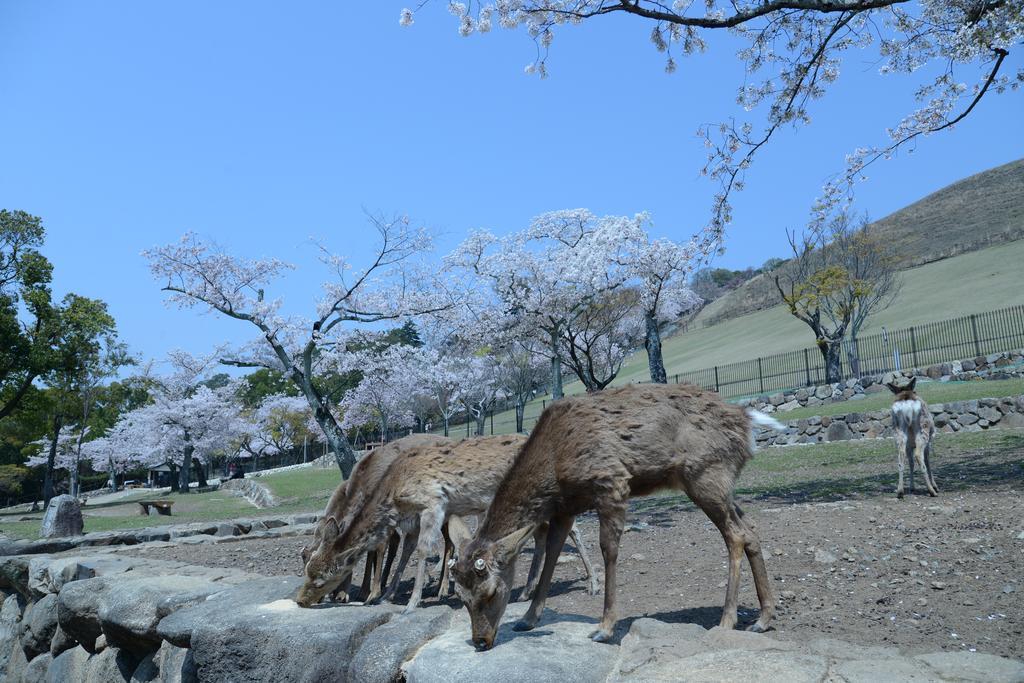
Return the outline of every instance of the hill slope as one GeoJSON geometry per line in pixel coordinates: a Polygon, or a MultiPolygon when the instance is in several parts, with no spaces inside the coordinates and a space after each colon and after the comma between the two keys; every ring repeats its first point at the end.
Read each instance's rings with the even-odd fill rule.
{"type": "MultiPolygon", "coordinates": [[[[1024,238],[1024,158],[969,177],[935,192],[873,224],[872,229],[886,237],[905,267],[917,266],[1014,240],[1024,238]]],[[[778,302],[778,295],[770,275],[759,275],[735,290],[709,304],[696,318],[690,327],[708,327],[736,317],[775,306],[778,302]]]]}

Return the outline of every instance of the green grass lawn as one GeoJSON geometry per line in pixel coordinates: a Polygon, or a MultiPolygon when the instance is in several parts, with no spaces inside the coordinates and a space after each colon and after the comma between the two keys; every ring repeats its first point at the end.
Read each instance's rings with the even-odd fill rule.
{"type": "MultiPolygon", "coordinates": [[[[263,477],[258,480],[267,485],[281,501],[281,506],[259,510],[243,498],[221,491],[200,494],[192,493],[184,495],[173,493],[161,495],[158,499],[174,501],[172,516],[140,516],[137,501],[155,497],[151,492],[144,491],[113,503],[93,507],[87,504],[83,510],[85,532],[89,532],[171,525],[252,517],[289,515],[299,512],[319,512],[323,510],[329,497],[340,481],[340,474],[336,468],[309,467],[263,477]]],[[[0,515],[0,532],[12,538],[37,538],[43,513],[9,512],[0,515]],[[22,522],[21,517],[32,517],[22,522]]]]}
{"type": "MultiPolygon", "coordinates": [[[[1015,396],[1024,394],[1024,379],[1008,379],[1004,380],[961,382],[919,382],[916,387],[916,392],[930,404],[969,400],[981,398],[1015,396]]],[[[881,410],[888,410],[892,403],[892,394],[888,390],[875,394],[869,394],[864,400],[838,402],[824,405],[806,407],[787,412],[773,413],[774,418],[784,421],[814,416],[837,415],[855,412],[867,412],[881,410]]]]}

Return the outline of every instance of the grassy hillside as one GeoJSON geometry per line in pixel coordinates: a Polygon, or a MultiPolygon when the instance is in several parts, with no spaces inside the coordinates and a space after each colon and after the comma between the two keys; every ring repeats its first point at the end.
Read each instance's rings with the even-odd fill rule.
{"type": "MultiPolygon", "coordinates": [[[[862,335],[879,332],[882,326],[894,329],[1024,303],[1024,239],[909,269],[905,272],[902,291],[893,305],[869,319],[862,335]]],[[[791,316],[782,305],[739,317],[708,328],[695,328],[664,340],[665,365],[669,373],[698,369],[813,346],[813,337],[808,327],[791,316]]],[[[627,361],[619,378],[620,382],[648,379],[645,354],[642,350],[627,361]]]]}
{"type": "MultiPolygon", "coordinates": [[[[1024,238],[1024,159],[974,175],[944,188],[874,223],[872,229],[885,237],[894,248],[904,266],[911,267],[1024,238]]],[[[690,327],[706,327],[774,305],[777,295],[771,275],[760,275],[708,305],[697,317],[690,327]]]]}

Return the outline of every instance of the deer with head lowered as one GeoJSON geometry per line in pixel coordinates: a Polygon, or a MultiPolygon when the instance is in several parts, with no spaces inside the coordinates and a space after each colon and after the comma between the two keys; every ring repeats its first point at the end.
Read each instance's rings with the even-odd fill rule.
{"type": "Polygon", "coordinates": [[[926,402],[915,393],[916,377],[901,387],[891,382],[887,385],[894,395],[894,402],[891,409],[893,427],[897,448],[899,478],[896,492],[898,498],[904,497],[904,467],[909,465],[909,490],[913,495],[914,489],[913,481],[915,461],[922,473],[929,495],[937,496],[938,491],[930,463],[931,445],[934,434],[934,421],[926,402]]]}
{"type": "Polygon", "coordinates": [[[457,590],[470,612],[473,644],[479,649],[491,648],[507,604],[518,550],[537,526],[548,522],[547,555],[534,598],[515,630],[530,630],[536,626],[544,608],[556,560],[576,514],[595,508],[600,522],[600,545],[605,564],[604,615],[592,639],[601,642],[611,639],[616,619],[616,562],[629,498],[666,488],[682,489],[719,529],[728,548],[729,572],[721,626],[732,629],[736,623],[742,555],[749,561],[760,605],[759,619],[749,630],[763,632],[774,614],[775,602],[756,533],[732,498],[736,478],[753,453],[752,425],[784,427],[767,416],[726,403],[717,394],[687,385],[636,385],[558,400],[545,410],[499,487],[474,537],[466,539],[454,525],[451,530],[458,556],[452,571],[457,590]]]}
{"type": "MultiPolygon", "coordinates": [[[[367,496],[377,487],[391,465],[400,455],[412,449],[423,446],[450,443],[447,438],[428,434],[414,434],[375,448],[358,462],[347,480],[340,483],[327,504],[324,515],[318,523],[311,543],[302,549],[301,554],[304,567],[320,549],[323,543],[322,530],[327,519],[333,519],[337,524],[341,524],[352,516],[354,510],[360,509],[367,496]]],[[[397,535],[391,533],[379,547],[368,548],[367,552],[363,582],[360,593],[361,599],[372,602],[381,596],[381,584],[395,554],[399,540],[397,535]],[[387,548],[388,566],[382,566],[387,548]]],[[[337,584],[330,592],[342,600],[346,600],[350,576],[337,584]]]]}
{"type": "MultiPolygon", "coordinates": [[[[394,528],[409,532],[418,527],[417,549],[419,556],[415,583],[406,611],[414,609],[421,600],[426,578],[427,557],[439,539],[446,519],[480,514],[485,510],[526,437],[510,435],[467,439],[458,443],[430,444],[407,450],[394,460],[377,486],[363,495],[359,506],[342,518],[327,516],[319,524],[317,532],[321,541],[305,565],[305,581],[295,599],[301,606],[310,606],[348,579],[357,560],[364,553],[383,546],[394,528]]],[[[414,548],[412,543],[403,543],[400,559],[384,597],[388,599],[394,595],[403,570],[414,548]]],[[[596,584],[585,552],[577,537],[576,544],[595,590],[596,584]]],[[[544,527],[535,530],[538,549],[544,548],[544,527]]],[[[535,569],[542,557],[539,551],[534,558],[535,569]]]]}

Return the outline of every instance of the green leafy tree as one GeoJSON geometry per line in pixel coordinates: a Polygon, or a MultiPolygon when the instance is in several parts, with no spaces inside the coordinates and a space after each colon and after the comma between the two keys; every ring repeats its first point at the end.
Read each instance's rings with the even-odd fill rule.
{"type": "MultiPolygon", "coordinates": [[[[841,351],[844,339],[852,335],[851,348],[856,349],[856,335],[870,314],[889,305],[898,293],[900,285],[897,263],[882,240],[870,231],[866,219],[854,227],[844,213],[833,220],[827,233],[813,232],[798,240],[795,234],[788,236],[795,258],[774,277],[777,290],[792,315],[809,326],[815,336],[815,343],[823,357],[827,382],[834,383],[843,379],[841,351]]],[[[859,374],[859,360],[854,349],[850,357],[851,374],[859,374]]]]}
{"type": "Polygon", "coordinates": [[[52,400],[49,440],[50,444],[43,489],[44,503],[48,503],[54,492],[53,473],[61,431],[71,418],[83,426],[88,419],[101,380],[112,375],[126,362],[127,354],[116,339],[116,325],[104,302],[69,293],[52,315],[55,331],[53,344],[49,352],[52,358],[52,369],[43,376],[52,400]]]}
{"type": "Polygon", "coordinates": [[[55,337],[54,312],[49,285],[52,277],[52,266],[37,250],[44,240],[44,230],[40,219],[22,211],[11,211],[4,209],[0,211],[0,420],[11,415],[33,386],[33,382],[52,367],[51,346],[55,337]]]}

